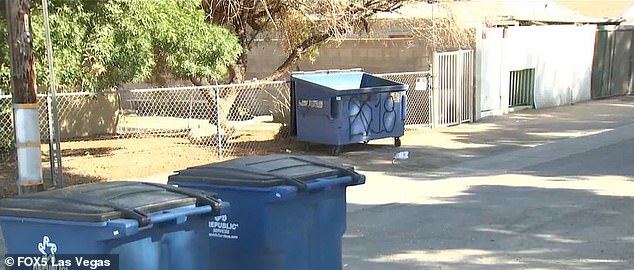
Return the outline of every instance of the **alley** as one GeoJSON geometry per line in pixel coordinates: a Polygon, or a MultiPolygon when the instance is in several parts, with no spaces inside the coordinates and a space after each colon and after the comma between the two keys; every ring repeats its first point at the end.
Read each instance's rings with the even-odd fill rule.
{"type": "MultiPolygon", "coordinates": [[[[534,134],[562,132],[565,126],[575,122],[584,122],[583,128],[576,127],[577,135],[559,139],[553,139],[523,147],[507,147],[500,151],[482,150],[472,153],[479,158],[465,158],[457,162],[446,163],[433,170],[422,170],[408,174],[394,174],[369,171],[368,187],[350,188],[348,227],[344,240],[344,269],[631,269],[634,263],[634,192],[634,128],[630,98],[619,101],[605,102],[606,107],[621,107],[619,112],[610,111],[612,119],[620,119],[607,126],[596,118],[604,115],[601,110],[576,115],[558,127],[545,125],[545,112],[535,112],[529,124],[534,134]]],[[[563,107],[555,110],[560,113],[584,108],[563,107]]],[[[579,105],[597,108],[597,101],[579,105]]],[[[478,142],[471,133],[472,144],[478,142]]],[[[414,160],[408,166],[421,162],[414,160]]]]}

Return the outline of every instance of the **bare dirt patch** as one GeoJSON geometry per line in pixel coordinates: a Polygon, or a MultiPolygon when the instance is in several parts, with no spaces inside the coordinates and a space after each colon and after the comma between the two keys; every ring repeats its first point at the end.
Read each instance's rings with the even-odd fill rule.
{"type": "MultiPolygon", "coordinates": [[[[145,137],[124,139],[112,137],[106,137],[63,142],[61,146],[63,159],[62,158],[65,185],[72,185],[98,181],[115,180],[132,180],[150,177],[190,167],[219,161],[215,146],[192,144],[187,137],[167,137],[145,137]]],[[[228,159],[239,156],[273,153],[278,153],[301,146],[292,139],[277,138],[268,131],[254,131],[246,132],[226,143],[226,149],[223,153],[223,159],[228,159]]],[[[9,158],[0,165],[0,198],[16,195],[16,166],[14,158],[9,158]]],[[[42,144],[43,167],[43,174],[46,186],[51,187],[48,151],[48,144],[42,144]]]]}

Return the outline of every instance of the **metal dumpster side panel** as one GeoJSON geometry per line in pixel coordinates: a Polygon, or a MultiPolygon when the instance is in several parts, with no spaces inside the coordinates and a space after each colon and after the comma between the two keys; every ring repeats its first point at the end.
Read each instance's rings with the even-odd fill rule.
{"type": "Polygon", "coordinates": [[[306,90],[310,88],[297,81],[298,87],[304,87],[303,91],[296,91],[296,117],[298,121],[297,138],[301,141],[333,145],[342,145],[389,137],[399,137],[404,135],[404,125],[406,102],[405,91],[393,92],[385,92],[366,94],[356,94],[331,97],[316,89],[306,90]],[[297,104],[302,100],[309,100],[320,101],[323,106],[319,108],[297,104]]]}

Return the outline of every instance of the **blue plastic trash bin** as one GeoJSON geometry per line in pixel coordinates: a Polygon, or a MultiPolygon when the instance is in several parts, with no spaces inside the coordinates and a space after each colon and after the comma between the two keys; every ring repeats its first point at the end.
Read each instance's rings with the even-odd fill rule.
{"type": "Polygon", "coordinates": [[[395,146],[401,146],[400,137],[404,135],[404,124],[407,112],[407,103],[406,92],[409,86],[362,72],[343,72],[324,74],[293,74],[291,78],[293,85],[293,110],[295,114],[296,135],[299,141],[332,145],[332,154],[338,154],[342,145],[365,142],[375,139],[393,137],[395,146]]]}
{"type": "Polygon", "coordinates": [[[214,194],[193,190],[178,188],[168,185],[134,182],[102,182],[68,187],[62,189],[24,195],[0,200],[0,222],[8,254],[28,254],[43,256],[118,254],[119,269],[210,269],[209,254],[213,252],[207,244],[199,239],[205,239],[207,232],[202,229],[216,215],[223,214],[228,208],[228,203],[223,202],[214,194]]]}
{"type": "Polygon", "coordinates": [[[329,163],[319,159],[284,155],[247,157],[183,170],[169,177],[169,184],[218,192],[231,203],[231,214],[216,217],[209,225],[209,244],[213,252],[209,254],[213,269],[222,270],[331,270],[342,269],[341,240],[346,227],[346,187],[365,183],[365,177],[355,172],[353,168],[329,163]]]}

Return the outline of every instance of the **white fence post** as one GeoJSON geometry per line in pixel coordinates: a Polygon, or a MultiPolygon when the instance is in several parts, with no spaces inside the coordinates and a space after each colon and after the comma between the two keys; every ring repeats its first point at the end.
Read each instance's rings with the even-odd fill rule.
{"type": "Polygon", "coordinates": [[[432,128],[439,126],[439,120],[438,116],[440,112],[439,103],[439,92],[438,94],[440,81],[438,74],[439,74],[438,70],[440,66],[439,63],[440,63],[439,59],[440,55],[436,52],[433,52],[432,80],[432,128]]]}

